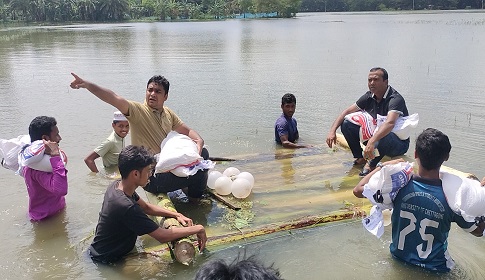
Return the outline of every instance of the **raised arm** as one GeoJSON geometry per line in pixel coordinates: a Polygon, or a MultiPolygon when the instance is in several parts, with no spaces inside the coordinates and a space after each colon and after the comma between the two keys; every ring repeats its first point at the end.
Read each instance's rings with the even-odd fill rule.
{"type": "Polygon", "coordinates": [[[60,156],[60,151],[58,147],[58,143],[50,141],[43,140],[45,147],[46,147],[44,153],[51,156],[50,161],[52,168],[52,172],[37,172],[33,173],[33,178],[46,190],[53,194],[59,196],[63,196],[67,195],[68,189],[67,172],[60,156]]]}
{"type": "Polygon", "coordinates": [[[346,115],[351,113],[356,112],[360,109],[359,108],[356,104],[353,104],[343,111],[340,114],[333,123],[327,136],[326,142],[329,147],[332,148],[332,147],[336,142],[336,132],[338,128],[343,122],[346,115]]]}
{"type": "Polygon", "coordinates": [[[102,87],[88,81],[84,80],[75,74],[71,73],[74,79],[69,86],[74,89],[85,88],[97,97],[103,101],[115,107],[122,113],[126,115],[128,114],[129,102],[124,98],[118,95],[111,90],[102,87]]]}

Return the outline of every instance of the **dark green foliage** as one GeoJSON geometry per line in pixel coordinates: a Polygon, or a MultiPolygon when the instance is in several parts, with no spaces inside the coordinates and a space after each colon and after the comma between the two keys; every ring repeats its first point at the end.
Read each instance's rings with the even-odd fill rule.
{"type": "Polygon", "coordinates": [[[277,13],[278,17],[293,17],[298,12],[314,11],[319,12],[362,11],[406,10],[439,9],[477,9],[482,8],[482,0],[336,0],[0,0],[0,21],[53,22],[86,21],[91,22],[106,21],[140,20],[144,19],[167,20],[214,19],[222,19],[232,17],[237,14],[250,13],[277,13]]]}
{"type": "Polygon", "coordinates": [[[462,9],[468,8],[473,9],[482,9],[482,4],[481,0],[402,0],[302,0],[301,8],[300,11],[309,11],[321,12],[325,11],[330,12],[355,11],[371,11],[394,10],[413,10],[434,9],[441,9],[445,10],[462,9]]]}

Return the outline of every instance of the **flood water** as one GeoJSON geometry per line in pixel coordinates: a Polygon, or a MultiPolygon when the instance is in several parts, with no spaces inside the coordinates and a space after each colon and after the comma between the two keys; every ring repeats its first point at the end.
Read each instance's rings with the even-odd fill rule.
{"type": "MultiPolygon", "coordinates": [[[[70,90],[71,72],[111,89],[128,99],[142,101],[147,80],[154,74],[164,74],[171,83],[167,105],[204,138],[212,156],[228,157],[247,154],[271,154],[275,151],[273,125],[280,113],[280,98],[286,91],[297,95],[297,118],[302,141],[317,146],[323,154],[329,152],[324,143],[328,130],[337,114],[354,102],[367,90],[367,74],[370,67],[381,66],[388,70],[390,84],[404,96],[410,113],[419,113],[420,121],[416,134],[428,127],[435,127],[449,135],[453,146],[450,159],[445,165],[485,177],[485,159],[482,152],[485,145],[485,112],[483,66],[485,62],[485,12],[437,12],[431,13],[330,13],[300,14],[294,19],[248,20],[231,20],[215,22],[136,23],[80,25],[52,27],[0,28],[0,138],[9,139],[28,132],[28,124],[36,115],[56,116],[62,139],[61,147],[69,156],[68,171],[69,191],[66,211],[42,223],[31,223],[27,217],[28,197],[22,178],[5,169],[0,169],[0,185],[3,193],[0,203],[1,242],[0,267],[1,279],[192,279],[197,268],[208,259],[221,258],[232,260],[239,254],[257,254],[267,264],[274,263],[286,279],[419,279],[423,277],[457,279],[484,279],[485,239],[476,238],[454,227],[450,235],[450,251],[457,264],[457,269],[446,276],[430,274],[394,261],[389,255],[390,227],[379,240],[364,231],[358,219],[289,234],[281,234],[213,251],[210,255],[199,257],[193,267],[147,260],[107,267],[93,264],[85,252],[92,238],[104,192],[110,180],[102,175],[91,175],[82,159],[110,133],[113,108],[97,99],[87,90],[70,90]]],[[[413,144],[406,155],[413,157],[413,144]]],[[[150,240],[141,237],[139,245],[150,240]]]]}

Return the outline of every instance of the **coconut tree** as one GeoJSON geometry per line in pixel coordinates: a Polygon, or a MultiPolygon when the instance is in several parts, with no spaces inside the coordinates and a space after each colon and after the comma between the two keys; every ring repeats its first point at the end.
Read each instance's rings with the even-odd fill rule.
{"type": "Polygon", "coordinates": [[[57,9],[55,19],[57,21],[67,21],[72,20],[74,14],[76,9],[76,4],[75,0],[58,0],[57,5],[57,9]]]}
{"type": "Polygon", "coordinates": [[[38,21],[36,22],[45,21],[45,12],[46,4],[44,0],[30,0],[29,3],[29,13],[31,17],[31,20],[38,21]]]}
{"type": "Polygon", "coordinates": [[[96,4],[95,0],[77,0],[76,5],[76,9],[79,20],[90,21],[94,21],[96,18],[96,4]]]}
{"type": "Polygon", "coordinates": [[[17,19],[30,21],[29,8],[29,0],[11,0],[10,5],[10,9],[12,14],[12,18],[15,20],[17,19]]]}
{"type": "Polygon", "coordinates": [[[119,21],[124,19],[125,18],[125,14],[128,14],[129,10],[129,4],[128,0],[101,0],[99,3],[99,8],[98,10],[100,14],[102,20],[110,20],[119,21]]]}
{"type": "Polygon", "coordinates": [[[223,0],[214,0],[214,2],[209,7],[208,13],[212,14],[214,17],[214,18],[218,19],[223,18],[221,17],[225,15],[226,6],[226,2],[223,0]]]}
{"type": "Polygon", "coordinates": [[[8,17],[8,13],[10,9],[10,6],[2,0],[0,0],[0,19],[3,21],[7,21],[8,17]]]}

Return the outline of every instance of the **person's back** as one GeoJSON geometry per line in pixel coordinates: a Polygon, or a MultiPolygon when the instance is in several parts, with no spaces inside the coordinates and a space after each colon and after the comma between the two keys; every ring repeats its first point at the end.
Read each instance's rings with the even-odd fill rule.
{"type": "MultiPolygon", "coordinates": [[[[448,251],[448,236],[452,221],[466,231],[478,237],[483,236],[485,225],[484,221],[476,223],[472,219],[469,223],[461,216],[455,213],[448,204],[442,185],[442,181],[440,177],[440,168],[444,161],[448,160],[451,147],[448,137],[439,130],[428,128],[417,137],[416,142],[415,155],[418,171],[404,187],[400,188],[396,196],[393,200],[392,225],[392,242],[390,246],[391,253],[394,257],[407,263],[419,266],[429,270],[444,272],[448,271],[454,267],[454,262],[448,251]]],[[[364,186],[370,182],[371,178],[385,166],[399,163],[403,159],[395,159],[379,165],[370,173],[363,178],[354,189],[354,195],[363,198],[364,186]]],[[[448,185],[451,181],[445,181],[448,185]]]]}
{"type": "Polygon", "coordinates": [[[439,172],[441,166],[444,161],[448,160],[451,147],[448,137],[436,129],[428,128],[419,135],[416,141],[415,155],[418,166],[418,172],[406,186],[400,189],[393,202],[394,206],[392,217],[392,242],[390,246],[391,255],[406,262],[435,271],[448,271],[454,267],[454,262],[448,251],[448,234],[453,221],[466,231],[478,236],[482,236],[484,224],[480,223],[478,228],[474,222],[468,222],[461,216],[453,212],[449,206],[443,190],[439,172]]]}
{"type": "Polygon", "coordinates": [[[390,246],[391,254],[395,257],[406,262],[423,267],[430,270],[447,271],[452,268],[454,264],[447,249],[448,245],[447,239],[452,222],[456,222],[461,227],[466,230],[475,224],[466,222],[462,217],[454,213],[450,208],[446,200],[442,187],[441,180],[430,180],[415,176],[408,184],[408,185],[400,190],[394,201],[394,208],[392,216],[392,242],[390,246]]]}
{"type": "MultiPolygon", "coordinates": [[[[50,161],[53,171],[47,172],[36,170],[26,166],[23,170],[23,174],[29,196],[29,215],[32,220],[37,221],[53,215],[63,209],[66,205],[64,196],[67,195],[67,190],[68,186],[67,179],[67,171],[61,158],[58,143],[62,139],[59,134],[56,120],[51,117],[42,116],[34,118],[29,127],[29,132],[32,142],[39,140],[44,140],[45,150],[38,150],[51,156],[50,161]]],[[[28,151],[23,150],[24,153],[28,151]]]]}

